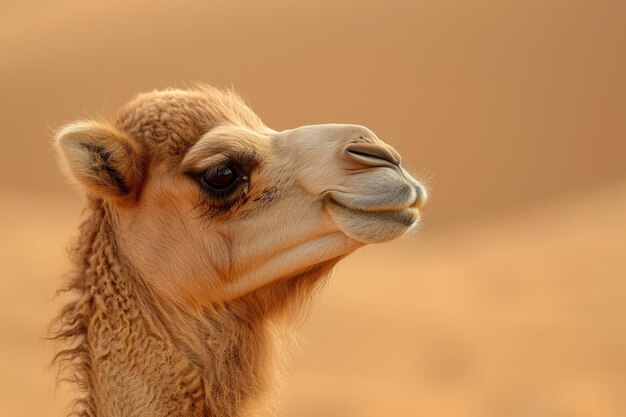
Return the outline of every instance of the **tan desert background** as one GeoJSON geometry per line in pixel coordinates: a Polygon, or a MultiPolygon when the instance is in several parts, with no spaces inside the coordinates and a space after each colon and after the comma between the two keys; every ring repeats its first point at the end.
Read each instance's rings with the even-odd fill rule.
{"type": "Polygon", "coordinates": [[[0,417],[62,416],[71,394],[66,387],[55,388],[55,374],[47,369],[53,348],[41,338],[60,302],[53,297],[68,267],[64,249],[76,230],[82,199],[60,176],[51,147],[51,132],[63,123],[92,115],[108,115],[136,93],[198,80],[238,90],[270,127],[280,130],[306,124],[336,122],[365,124],[402,153],[406,167],[428,176],[432,195],[419,232],[398,242],[364,248],[340,264],[302,332],[303,342],[293,359],[281,417],[449,417],[626,417],[626,1],[586,0],[294,1],[27,1],[0,1],[0,119],[1,123],[0,184],[0,417]]]}

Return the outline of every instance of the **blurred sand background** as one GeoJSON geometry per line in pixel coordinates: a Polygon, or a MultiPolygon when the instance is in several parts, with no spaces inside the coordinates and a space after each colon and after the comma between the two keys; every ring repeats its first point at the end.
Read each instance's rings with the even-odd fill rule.
{"type": "Polygon", "coordinates": [[[432,196],[419,236],[362,250],[340,264],[302,333],[305,340],[293,360],[282,417],[357,416],[626,417],[626,2],[618,0],[443,1],[187,2],[142,1],[120,2],[61,0],[50,2],[3,0],[0,4],[0,112],[3,145],[0,170],[0,416],[60,416],[70,395],[65,388],[54,391],[54,374],[45,370],[53,349],[40,339],[59,304],[52,298],[68,265],[64,250],[77,225],[82,198],[59,175],[50,143],[51,130],[66,122],[91,115],[108,115],[138,92],[198,80],[238,89],[269,126],[279,130],[312,123],[340,122],[365,124],[402,153],[407,167],[432,174],[432,196]]]}

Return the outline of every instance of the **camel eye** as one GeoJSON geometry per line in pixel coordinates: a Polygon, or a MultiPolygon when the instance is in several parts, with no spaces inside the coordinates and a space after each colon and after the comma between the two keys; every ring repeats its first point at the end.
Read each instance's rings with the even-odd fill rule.
{"type": "Polygon", "coordinates": [[[239,177],[235,169],[227,165],[223,165],[216,168],[211,168],[204,172],[204,173],[201,177],[201,185],[213,192],[220,192],[222,193],[231,189],[239,181],[239,177]]]}

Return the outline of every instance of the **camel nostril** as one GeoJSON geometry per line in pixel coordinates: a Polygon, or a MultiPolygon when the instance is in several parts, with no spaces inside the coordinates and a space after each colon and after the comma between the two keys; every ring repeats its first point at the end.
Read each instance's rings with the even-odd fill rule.
{"type": "Polygon", "coordinates": [[[364,143],[354,143],[349,145],[345,149],[346,155],[355,160],[365,165],[374,166],[389,166],[389,164],[396,166],[399,166],[400,162],[400,157],[395,150],[391,149],[388,147],[374,144],[364,143]]]}

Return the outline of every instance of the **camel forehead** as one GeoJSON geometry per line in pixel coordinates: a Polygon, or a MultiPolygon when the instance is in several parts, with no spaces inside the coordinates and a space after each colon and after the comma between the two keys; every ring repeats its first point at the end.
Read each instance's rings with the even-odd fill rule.
{"type": "Polygon", "coordinates": [[[120,109],[115,119],[116,127],[126,132],[145,144],[153,155],[182,155],[204,134],[216,126],[226,124],[233,124],[260,131],[265,127],[260,119],[235,92],[202,86],[190,90],[170,89],[140,94],[120,109]]]}

